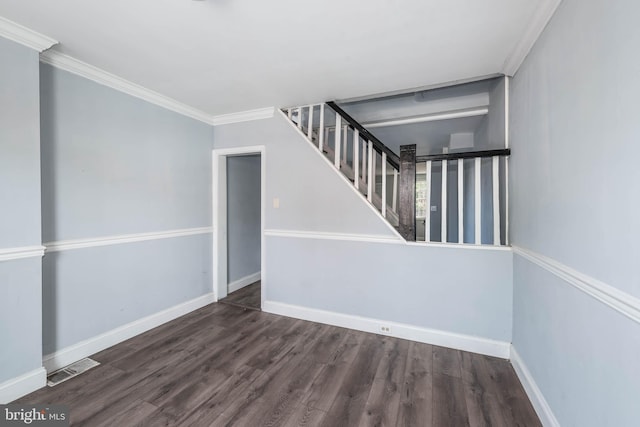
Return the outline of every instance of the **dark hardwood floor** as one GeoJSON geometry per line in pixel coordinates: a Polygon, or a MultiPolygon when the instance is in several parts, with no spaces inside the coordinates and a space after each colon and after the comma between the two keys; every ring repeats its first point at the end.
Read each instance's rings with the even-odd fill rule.
{"type": "Polygon", "coordinates": [[[24,403],[69,404],[72,425],[101,426],[328,426],[540,426],[539,421],[508,361],[445,348],[288,318],[222,304],[213,304],[92,356],[101,365],[53,388],[44,388],[19,400],[24,403]]]}
{"type": "Polygon", "coordinates": [[[261,310],[261,282],[258,281],[227,295],[229,296],[220,300],[220,303],[232,305],[242,308],[254,310],[261,310]]]}

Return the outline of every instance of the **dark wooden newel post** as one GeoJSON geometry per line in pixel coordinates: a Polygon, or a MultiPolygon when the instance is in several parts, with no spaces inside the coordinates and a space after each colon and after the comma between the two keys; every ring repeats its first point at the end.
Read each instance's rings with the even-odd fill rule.
{"type": "Polygon", "coordinates": [[[406,145],[400,146],[400,169],[399,192],[399,233],[408,241],[416,241],[415,212],[416,163],[416,144],[412,145],[406,145]]]}

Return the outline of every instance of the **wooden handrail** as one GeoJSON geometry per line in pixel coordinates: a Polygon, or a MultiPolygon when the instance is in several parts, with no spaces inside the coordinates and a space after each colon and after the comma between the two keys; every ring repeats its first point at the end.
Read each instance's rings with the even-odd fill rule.
{"type": "Polygon", "coordinates": [[[333,101],[326,102],[326,104],[344,119],[348,123],[350,127],[359,131],[361,137],[366,140],[371,141],[375,150],[382,155],[383,152],[386,153],[387,161],[397,170],[399,170],[400,164],[400,158],[382,142],[342,109],[333,101]]]}
{"type": "Polygon", "coordinates": [[[480,158],[499,156],[509,156],[512,151],[508,148],[504,149],[486,150],[480,151],[476,151],[453,153],[447,153],[430,155],[416,156],[416,162],[420,163],[428,161],[455,160],[459,159],[480,158]]]}

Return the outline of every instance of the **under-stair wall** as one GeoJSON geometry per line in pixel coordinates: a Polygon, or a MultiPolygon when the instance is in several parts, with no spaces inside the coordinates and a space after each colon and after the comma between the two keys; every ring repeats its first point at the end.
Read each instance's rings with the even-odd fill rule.
{"type": "Polygon", "coordinates": [[[266,149],[266,215],[265,219],[266,259],[263,281],[266,291],[264,310],[277,313],[381,333],[383,324],[391,328],[388,334],[499,356],[507,358],[511,339],[512,256],[509,248],[405,243],[395,231],[352,185],[279,111],[273,118],[214,127],[214,149],[264,145],[266,149]],[[279,208],[273,208],[273,198],[279,198],[279,208]]]}

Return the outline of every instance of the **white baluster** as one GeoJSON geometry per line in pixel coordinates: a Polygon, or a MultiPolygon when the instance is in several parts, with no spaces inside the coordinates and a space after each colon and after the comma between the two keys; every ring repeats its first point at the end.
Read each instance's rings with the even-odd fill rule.
{"type": "Polygon", "coordinates": [[[367,179],[368,191],[367,198],[369,202],[372,202],[372,198],[374,178],[373,173],[374,173],[373,166],[373,145],[370,140],[368,143],[368,170],[367,179]]]}
{"type": "Polygon", "coordinates": [[[382,205],[381,212],[383,217],[386,217],[386,172],[387,156],[385,152],[383,150],[382,155],[382,205]]]}
{"type": "Polygon", "coordinates": [[[363,152],[362,159],[362,177],[364,182],[367,183],[367,159],[368,155],[367,146],[367,141],[363,140],[362,141],[362,154],[363,152]]]}
{"type": "Polygon", "coordinates": [[[348,163],[347,151],[348,145],[348,126],[344,124],[343,129],[343,137],[342,156],[344,163],[348,163]]]}
{"type": "Polygon", "coordinates": [[[377,192],[376,191],[377,177],[377,153],[374,149],[372,152],[371,164],[373,173],[371,174],[373,189],[373,193],[377,192]]]}
{"type": "Polygon", "coordinates": [[[313,132],[312,134],[313,126],[313,116],[314,106],[310,104],[309,109],[308,128],[307,134],[308,138],[312,141],[313,137],[313,132]]]}
{"type": "Polygon", "coordinates": [[[448,171],[447,160],[442,160],[442,179],[441,202],[441,241],[446,243],[447,241],[447,202],[447,185],[448,171]]]}
{"type": "Polygon", "coordinates": [[[464,159],[458,159],[458,243],[464,243],[464,159]]]}
{"type": "Polygon", "coordinates": [[[324,119],[325,105],[324,103],[320,105],[320,123],[318,132],[319,136],[319,149],[322,153],[323,149],[323,146],[325,138],[324,137],[324,119]]]}
{"type": "Polygon", "coordinates": [[[287,112],[287,113],[289,120],[292,120],[292,108],[289,108],[287,112]]]}
{"type": "Polygon", "coordinates": [[[299,129],[302,129],[302,107],[298,107],[297,110],[298,117],[298,121],[297,125],[299,129]]]}
{"type": "Polygon", "coordinates": [[[481,244],[481,158],[477,157],[479,158],[475,158],[474,170],[475,174],[475,199],[474,203],[475,207],[475,244],[481,244]]]}
{"type": "Polygon", "coordinates": [[[398,176],[398,170],[394,168],[393,171],[393,179],[392,200],[392,210],[397,213],[397,196],[398,176]]]}
{"type": "Polygon", "coordinates": [[[338,114],[336,114],[335,138],[334,166],[339,170],[340,168],[340,160],[342,136],[341,133],[342,129],[341,120],[341,116],[338,114]]]}
{"type": "Polygon", "coordinates": [[[431,241],[430,231],[431,225],[431,196],[432,174],[432,161],[427,161],[426,164],[426,207],[425,230],[425,241],[427,242],[431,241]]]}
{"type": "Polygon", "coordinates": [[[493,245],[501,245],[500,239],[501,235],[500,231],[500,209],[499,186],[499,157],[495,155],[492,159],[492,170],[493,192],[493,245]]]}
{"type": "Polygon", "coordinates": [[[510,245],[509,222],[509,158],[508,156],[504,158],[505,165],[504,163],[505,172],[504,170],[505,178],[505,184],[504,182],[505,188],[505,219],[504,217],[505,225],[505,245],[510,245]]]}
{"type": "Polygon", "coordinates": [[[359,189],[359,179],[360,181],[359,172],[360,174],[359,168],[360,164],[359,155],[359,131],[356,129],[354,129],[353,136],[353,151],[354,149],[353,158],[353,165],[354,167],[353,171],[354,179],[354,185],[356,189],[359,189]]]}

